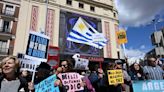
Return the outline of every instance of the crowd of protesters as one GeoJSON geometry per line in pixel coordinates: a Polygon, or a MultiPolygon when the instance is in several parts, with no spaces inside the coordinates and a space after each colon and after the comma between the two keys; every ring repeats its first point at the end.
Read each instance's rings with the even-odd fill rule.
{"type": "MultiPolygon", "coordinates": [[[[84,70],[78,71],[73,68],[73,64],[71,60],[62,60],[59,65],[61,65],[56,69],[52,70],[49,64],[42,62],[36,69],[36,73],[35,77],[34,82],[31,81],[32,77],[32,73],[26,70],[21,70],[20,72],[20,64],[19,59],[13,56],[9,56],[5,58],[1,61],[1,65],[0,84],[0,92],[35,92],[35,87],[33,86],[39,83],[48,77],[54,74],[58,75],[62,73],[77,72],[83,76],[82,79],[81,86],[85,89],[78,92],[133,92],[133,88],[132,85],[134,81],[151,80],[163,80],[164,76],[164,73],[162,68],[162,64],[159,65],[158,60],[156,57],[149,55],[146,60],[144,60],[148,63],[144,66],[142,66],[138,63],[135,63],[130,66],[129,67],[126,63],[126,68],[122,68],[124,63],[120,60],[116,60],[115,62],[109,62],[106,68],[107,69],[101,69],[101,68],[97,66],[93,66],[88,69],[90,70],[84,70]],[[120,84],[109,85],[108,81],[108,77],[107,70],[116,70],[118,69],[122,70],[124,81],[124,83],[120,84]]],[[[58,80],[54,81],[54,86],[58,86],[60,90],[60,92],[67,92],[67,91],[66,87],[62,84],[60,77],[56,79],[58,80]]]]}

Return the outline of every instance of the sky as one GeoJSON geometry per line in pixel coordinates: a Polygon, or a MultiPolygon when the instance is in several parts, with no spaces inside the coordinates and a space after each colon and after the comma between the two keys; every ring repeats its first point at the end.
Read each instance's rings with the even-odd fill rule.
{"type": "Polygon", "coordinates": [[[151,43],[150,35],[155,31],[154,24],[155,23],[151,21],[154,19],[155,19],[156,25],[158,30],[164,27],[164,0],[115,0],[116,7],[118,11],[119,14],[120,28],[122,28],[126,29],[127,33],[128,43],[125,44],[127,56],[130,58],[139,58],[143,57],[146,52],[147,52],[154,48],[153,47],[151,43]]]}

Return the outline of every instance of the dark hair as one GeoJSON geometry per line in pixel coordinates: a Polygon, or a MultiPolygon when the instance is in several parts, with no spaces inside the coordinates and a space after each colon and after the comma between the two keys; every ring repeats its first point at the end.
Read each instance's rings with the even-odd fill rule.
{"type": "Polygon", "coordinates": [[[157,61],[157,57],[153,55],[148,55],[147,58],[148,61],[150,58],[155,58],[157,61]]]}
{"type": "Polygon", "coordinates": [[[140,64],[136,63],[135,63],[130,66],[130,70],[135,73],[139,73],[143,75],[144,73],[143,74],[143,69],[140,64]],[[138,64],[139,68],[139,70],[135,70],[134,65],[137,64],[138,64]]]}
{"type": "Polygon", "coordinates": [[[42,69],[51,70],[51,67],[48,63],[42,62],[40,64],[36,69],[37,70],[42,69]]]}
{"type": "Polygon", "coordinates": [[[66,71],[72,71],[73,69],[73,60],[69,59],[65,59],[67,60],[62,60],[60,64],[61,67],[61,63],[65,61],[66,61],[68,66],[68,70],[66,71]]]}

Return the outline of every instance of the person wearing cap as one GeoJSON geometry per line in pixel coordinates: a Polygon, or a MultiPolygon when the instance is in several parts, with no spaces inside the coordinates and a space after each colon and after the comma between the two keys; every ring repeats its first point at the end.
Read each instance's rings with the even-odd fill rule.
{"type": "Polygon", "coordinates": [[[42,63],[36,68],[37,73],[36,71],[36,77],[34,81],[34,84],[38,84],[39,83],[43,80],[49,77],[50,75],[51,70],[51,66],[48,64],[44,62],[40,62],[42,63]]]}
{"type": "Polygon", "coordinates": [[[144,66],[144,74],[145,74],[147,79],[156,80],[163,80],[163,79],[164,75],[163,77],[164,73],[164,72],[161,67],[156,64],[156,62],[157,58],[155,56],[149,55],[147,58],[147,64],[148,65],[144,66]]]}
{"type": "Polygon", "coordinates": [[[42,63],[36,68],[36,75],[34,80],[34,84],[33,82],[29,82],[28,84],[28,88],[33,92],[35,92],[34,85],[36,85],[42,81],[50,76],[51,68],[52,67],[48,64],[44,62],[40,62],[42,63]]]}
{"type": "Polygon", "coordinates": [[[131,85],[131,78],[127,72],[128,71],[126,71],[122,68],[123,66],[123,62],[120,60],[116,60],[115,63],[116,64],[115,69],[121,69],[123,71],[124,83],[123,85],[122,83],[122,88],[123,92],[126,92],[124,91],[129,92],[130,90],[129,85],[131,85]]]}

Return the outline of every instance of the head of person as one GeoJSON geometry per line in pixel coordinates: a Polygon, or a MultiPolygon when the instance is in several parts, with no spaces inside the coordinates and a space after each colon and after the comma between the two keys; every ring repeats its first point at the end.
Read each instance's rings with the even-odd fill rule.
{"type": "Polygon", "coordinates": [[[18,76],[19,74],[20,65],[19,64],[19,59],[18,61],[17,57],[13,56],[7,56],[9,57],[5,57],[2,61],[1,65],[2,71],[2,75],[3,73],[6,77],[9,76],[18,76]]]}
{"type": "Polygon", "coordinates": [[[114,68],[118,69],[122,69],[123,65],[123,62],[121,60],[117,60],[115,61],[116,67],[114,68]]]}
{"type": "Polygon", "coordinates": [[[111,70],[115,69],[116,64],[114,63],[108,63],[107,70],[111,70]]]}
{"type": "Polygon", "coordinates": [[[130,67],[132,71],[138,71],[142,68],[141,67],[138,63],[135,63],[130,66],[130,67]]]}
{"type": "Polygon", "coordinates": [[[27,77],[30,73],[30,72],[26,70],[22,70],[21,73],[22,78],[23,77],[27,77]]]}
{"type": "Polygon", "coordinates": [[[41,63],[36,69],[37,72],[36,75],[38,79],[38,80],[42,80],[48,77],[49,77],[51,70],[51,66],[48,64],[44,62],[41,62],[41,63]]]}
{"type": "Polygon", "coordinates": [[[138,63],[134,63],[133,67],[134,67],[135,70],[140,70],[140,65],[138,63]]]}
{"type": "Polygon", "coordinates": [[[86,76],[86,72],[84,71],[82,71],[81,74],[82,76],[86,76]]]}
{"type": "Polygon", "coordinates": [[[147,62],[148,66],[156,67],[154,66],[156,66],[156,62],[157,58],[155,56],[149,55],[147,58],[147,62]]]}
{"type": "Polygon", "coordinates": [[[62,72],[68,72],[72,70],[73,66],[73,65],[71,60],[64,60],[60,62],[62,63],[61,64],[62,72]]]}

